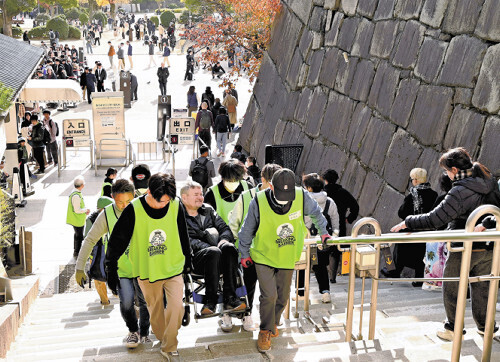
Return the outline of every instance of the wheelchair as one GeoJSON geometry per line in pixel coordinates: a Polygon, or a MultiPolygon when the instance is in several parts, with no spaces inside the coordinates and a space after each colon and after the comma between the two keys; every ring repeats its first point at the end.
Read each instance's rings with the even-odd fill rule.
{"type": "Polygon", "coordinates": [[[183,275],[185,287],[184,292],[185,294],[183,300],[184,302],[185,312],[182,323],[183,326],[187,326],[190,321],[190,314],[191,306],[193,306],[194,314],[194,320],[198,323],[198,319],[202,319],[214,317],[222,315],[226,313],[235,318],[241,319],[252,309],[250,309],[247,291],[244,281],[242,269],[238,268],[237,270],[236,285],[236,297],[243,301],[246,305],[245,309],[237,311],[227,311],[223,310],[223,284],[222,273],[219,278],[218,289],[217,293],[218,297],[217,306],[218,312],[207,315],[203,315],[198,312],[198,305],[203,306],[205,295],[203,294],[205,287],[204,276],[199,274],[185,274],[183,275]]]}

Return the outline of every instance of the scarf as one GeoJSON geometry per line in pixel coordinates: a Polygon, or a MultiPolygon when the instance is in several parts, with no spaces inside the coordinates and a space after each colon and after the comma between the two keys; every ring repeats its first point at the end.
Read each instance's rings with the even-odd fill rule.
{"type": "Polygon", "coordinates": [[[469,177],[473,177],[473,169],[471,168],[469,169],[463,170],[459,170],[457,174],[454,177],[453,182],[461,180],[469,177]]]}
{"type": "Polygon", "coordinates": [[[413,205],[415,215],[421,214],[422,212],[423,201],[421,195],[419,191],[420,190],[430,189],[430,184],[428,183],[422,183],[417,185],[410,188],[410,194],[412,195],[413,205]]]}

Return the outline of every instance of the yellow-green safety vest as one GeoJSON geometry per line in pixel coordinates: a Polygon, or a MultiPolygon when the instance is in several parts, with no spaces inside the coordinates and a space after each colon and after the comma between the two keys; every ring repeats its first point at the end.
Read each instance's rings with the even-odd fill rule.
{"type": "Polygon", "coordinates": [[[76,193],[80,198],[80,208],[84,210],[85,206],[82,194],[78,191],[75,191],[70,194],[68,203],[66,223],[73,226],[78,227],[82,227],[85,225],[86,215],[85,213],[76,213],[74,210],[72,203],[72,198],[76,193]]]}
{"type": "MultiPolygon", "coordinates": [[[[229,224],[229,214],[233,209],[235,205],[235,201],[231,202],[225,201],[222,197],[219,191],[218,183],[210,188],[213,192],[216,204],[216,210],[218,215],[223,219],[226,224],[229,224]]],[[[240,181],[244,189],[244,192],[248,190],[248,185],[246,182],[240,181]]]]}
{"type": "MultiPolygon", "coordinates": [[[[118,273],[119,277],[124,278],[133,278],[132,266],[128,257],[129,252],[129,248],[128,246],[125,252],[118,260],[118,273]]],[[[115,225],[118,219],[114,209],[114,205],[112,204],[107,206],[104,210],[105,215],[108,227],[108,233],[103,240],[105,247],[105,251],[107,248],[107,243],[115,225]]]]}

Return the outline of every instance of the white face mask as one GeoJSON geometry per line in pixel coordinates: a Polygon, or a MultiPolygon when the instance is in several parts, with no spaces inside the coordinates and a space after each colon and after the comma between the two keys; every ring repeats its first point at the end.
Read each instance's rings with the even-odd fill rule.
{"type": "Polygon", "coordinates": [[[276,199],[276,202],[280,205],[285,205],[289,202],[287,201],[281,201],[276,199]]]}
{"type": "Polygon", "coordinates": [[[224,181],[224,185],[226,189],[230,192],[234,192],[238,187],[240,184],[240,182],[238,181],[234,182],[224,181]]]}

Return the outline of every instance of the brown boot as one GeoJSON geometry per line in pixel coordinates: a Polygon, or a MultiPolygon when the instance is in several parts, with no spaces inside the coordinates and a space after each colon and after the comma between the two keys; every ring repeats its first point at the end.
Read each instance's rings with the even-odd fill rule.
{"type": "Polygon", "coordinates": [[[271,337],[274,338],[279,336],[279,332],[276,324],[274,330],[274,331],[271,332],[271,337]]]}
{"type": "Polygon", "coordinates": [[[257,346],[259,352],[266,352],[271,350],[271,331],[267,330],[260,330],[258,337],[257,346]]]}

